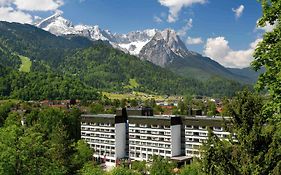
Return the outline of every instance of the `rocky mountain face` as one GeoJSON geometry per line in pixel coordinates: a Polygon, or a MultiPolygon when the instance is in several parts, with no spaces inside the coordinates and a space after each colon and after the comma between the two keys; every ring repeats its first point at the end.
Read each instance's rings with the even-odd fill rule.
{"type": "Polygon", "coordinates": [[[157,65],[162,66],[160,67],[165,67],[169,66],[170,63],[172,63],[178,59],[183,59],[186,57],[194,55],[200,55],[196,53],[188,50],[185,45],[181,40],[174,30],[170,29],[166,29],[162,31],[157,31],[153,38],[143,47],[139,54],[140,59],[145,59],[150,61],[157,65]]]}
{"type": "Polygon", "coordinates": [[[62,17],[62,13],[59,12],[39,22],[36,26],[59,36],[76,35],[86,37],[92,40],[100,40],[109,42],[113,47],[136,56],[143,60],[147,60],[159,66],[167,68],[180,75],[186,77],[196,77],[199,79],[208,79],[212,77],[221,77],[229,79],[238,80],[244,82],[250,82],[247,77],[236,74],[234,72],[230,71],[218,63],[211,59],[203,56],[195,52],[188,50],[185,45],[175,31],[171,29],[160,30],[154,29],[149,29],[141,31],[135,31],[124,34],[113,33],[108,30],[102,30],[99,26],[79,25],[73,25],[72,22],[62,17]]]}
{"type": "Polygon", "coordinates": [[[138,31],[130,32],[127,34],[122,34],[112,33],[108,30],[103,30],[97,25],[92,26],[86,25],[73,25],[72,22],[62,17],[62,12],[58,12],[53,15],[39,22],[36,26],[52,33],[53,34],[61,36],[64,35],[77,35],[86,37],[92,40],[100,40],[107,41],[114,47],[133,55],[138,55],[143,46],[148,43],[155,34],[157,30],[155,29],[150,29],[142,31],[138,31]]]}
{"type": "Polygon", "coordinates": [[[114,47],[126,52],[140,57],[162,67],[171,62],[177,57],[183,57],[196,54],[196,53],[187,50],[186,46],[181,40],[175,31],[171,29],[166,29],[162,31],[155,29],[149,29],[141,31],[133,31],[126,34],[122,34],[112,33],[108,30],[104,30],[100,29],[98,25],[93,26],[83,25],[73,25],[72,22],[62,17],[62,12],[58,12],[53,15],[39,22],[36,26],[52,33],[56,35],[77,35],[86,37],[92,40],[100,40],[107,41],[114,47]]]}

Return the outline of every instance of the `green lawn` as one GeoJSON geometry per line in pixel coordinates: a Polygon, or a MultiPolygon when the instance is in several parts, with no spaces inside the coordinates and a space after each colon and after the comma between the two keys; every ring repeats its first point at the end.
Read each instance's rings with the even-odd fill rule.
{"type": "Polygon", "coordinates": [[[153,99],[161,101],[178,100],[182,97],[178,96],[171,96],[167,98],[165,98],[165,96],[149,94],[141,92],[132,91],[131,93],[118,93],[102,92],[103,93],[101,94],[106,96],[110,99],[120,99],[118,100],[125,99],[139,99],[144,100],[153,99]]]}
{"type": "Polygon", "coordinates": [[[24,72],[30,72],[30,67],[31,69],[32,62],[28,57],[20,56],[19,56],[21,60],[22,63],[19,69],[19,71],[24,72]]]}

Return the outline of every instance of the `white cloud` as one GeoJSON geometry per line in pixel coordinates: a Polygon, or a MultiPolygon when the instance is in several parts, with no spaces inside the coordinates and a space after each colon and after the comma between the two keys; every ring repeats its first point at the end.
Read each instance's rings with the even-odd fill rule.
{"type": "Polygon", "coordinates": [[[167,21],[171,23],[177,21],[178,17],[178,14],[183,7],[188,7],[192,5],[197,3],[202,4],[203,4],[208,0],[158,0],[160,4],[169,8],[169,13],[167,21]]]}
{"type": "Polygon", "coordinates": [[[27,0],[14,0],[13,4],[17,6],[17,8],[21,10],[32,11],[52,11],[58,9],[62,4],[63,6],[63,1],[61,0],[27,0]]]}
{"type": "Polygon", "coordinates": [[[193,20],[191,18],[185,22],[187,23],[176,33],[181,36],[185,36],[188,30],[190,30],[192,27],[193,20]]]}
{"type": "Polygon", "coordinates": [[[29,23],[33,23],[33,19],[38,20],[38,18],[34,17],[33,17],[27,12],[34,11],[54,11],[58,10],[58,8],[64,4],[64,0],[0,0],[0,20],[8,21],[10,22],[29,23]]]}
{"type": "Polygon", "coordinates": [[[186,44],[191,45],[195,45],[204,43],[203,42],[203,41],[201,37],[198,37],[194,38],[188,37],[186,41],[186,44]]]}
{"type": "Polygon", "coordinates": [[[32,23],[32,16],[28,14],[18,10],[14,10],[13,8],[9,7],[0,7],[0,20],[3,21],[13,22],[26,23],[32,23]]]}
{"type": "Polygon", "coordinates": [[[239,16],[240,18],[243,13],[244,9],[244,5],[240,5],[239,7],[235,9],[233,7],[232,10],[235,14],[236,20],[237,18],[238,20],[239,16]]]}
{"type": "Polygon", "coordinates": [[[6,6],[12,3],[14,1],[12,0],[0,0],[0,6],[3,6],[1,7],[6,6]]]}
{"type": "Polygon", "coordinates": [[[156,23],[162,23],[163,21],[160,17],[156,16],[154,16],[153,19],[156,23]]]}
{"type": "Polygon", "coordinates": [[[228,42],[224,37],[218,37],[214,38],[209,38],[206,43],[204,51],[203,51],[205,55],[209,57],[223,65],[227,67],[232,67],[239,68],[248,67],[252,61],[253,59],[253,54],[255,49],[257,45],[261,40],[260,38],[255,40],[254,42],[250,43],[249,48],[245,50],[234,50],[229,47],[228,42]]]}

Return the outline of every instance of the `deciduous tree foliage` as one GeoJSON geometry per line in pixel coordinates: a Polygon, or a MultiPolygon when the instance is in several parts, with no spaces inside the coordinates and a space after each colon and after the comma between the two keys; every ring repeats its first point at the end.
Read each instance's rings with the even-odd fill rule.
{"type": "Polygon", "coordinates": [[[229,141],[221,141],[211,130],[209,133],[209,138],[205,147],[203,157],[203,163],[204,171],[208,174],[272,174],[277,175],[280,171],[281,159],[280,124],[275,125],[268,122],[268,119],[273,116],[268,116],[263,114],[263,101],[259,95],[250,93],[250,92],[246,90],[237,94],[237,95],[228,105],[229,114],[232,118],[227,121],[227,130],[231,133],[233,137],[228,137],[229,141]]]}
{"type": "Polygon", "coordinates": [[[11,175],[18,175],[25,174],[23,175],[55,174],[59,175],[72,174],[77,174],[79,170],[83,168],[85,164],[90,162],[92,157],[93,152],[85,142],[79,139],[76,126],[80,128],[79,122],[80,112],[77,112],[77,109],[71,109],[67,111],[49,108],[43,109],[32,108],[26,113],[22,113],[19,111],[12,111],[9,109],[5,109],[5,111],[11,111],[7,115],[4,111],[5,119],[3,127],[0,127],[0,174],[11,175]],[[22,117],[26,117],[26,125],[22,125],[21,122],[22,117]]]}
{"type": "Polygon", "coordinates": [[[281,9],[281,1],[277,0],[260,0],[262,6],[263,14],[261,18],[258,23],[259,26],[263,27],[267,25],[275,25],[273,31],[265,33],[262,41],[258,45],[255,51],[254,56],[255,59],[252,64],[256,70],[260,69],[261,67],[265,67],[265,72],[259,78],[257,86],[258,90],[264,89],[268,90],[273,100],[267,105],[267,111],[273,113],[275,120],[281,121],[281,70],[281,9]]]}
{"type": "Polygon", "coordinates": [[[150,174],[155,175],[172,175],[173,169],[174,167],[175,169],[176,165],[168,160],[169,159],[166,159],[160,156],[156,156],[155,154],[152,159],[152,163],[150,167],[150,174]]]}

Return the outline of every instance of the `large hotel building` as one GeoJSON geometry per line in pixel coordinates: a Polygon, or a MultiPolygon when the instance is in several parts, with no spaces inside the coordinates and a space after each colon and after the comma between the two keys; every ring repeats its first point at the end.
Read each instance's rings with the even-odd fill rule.
{"type": "Polygon", "coordinates": [[[208,128],[212,129],[217,136],[222,139],[227,139],[229,133],[224,131],[223,126],[224,122],[222,117],[190,116],[175,116],[153,115],[152,109],[148,108],[139,108],[137,109],[123,109],[116,112],[116,115],[112,114],[84,115],[81,116],[81,138],[87,142],[94,151],[94,157],[98,158],[102,158],[109,162],[115,163],[122,159],[139,160],[144,160],[148,161],[154,155],[158,155],[179,161],[188,159],[194,157],[200,157],[200,147],[205,140],[208,139],[208,128]]]}

